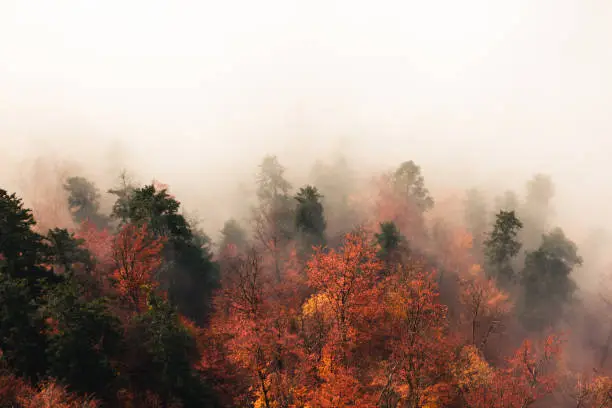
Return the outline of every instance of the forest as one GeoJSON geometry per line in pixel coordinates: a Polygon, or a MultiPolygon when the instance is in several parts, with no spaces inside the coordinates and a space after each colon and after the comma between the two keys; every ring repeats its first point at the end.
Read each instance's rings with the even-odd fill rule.
{"type": "Polygon", "coordinates": [[[63,204],[70,212],[70,223],[44,230],[50,221],[35,213],[17,193],[0,189],[0,407],[217,407],[298,408],[331,407],[434,408],[612,407],[612,287],[603,275],[596,294],[582,291],[577,273],[585,262],[578,246],[564,230],[550,221],[556,186],[546,174],[535,174],[520,192],[510,191],[491,201],[480,189],[467,190],[451,205],[460,209],[458,218],[427,188],[426,171],[411,159],[372,177],[366,187],[353,184],[348,161],[317,162],[312,171],[312,183],[295,187],[277,156],[269,155],[253,170],[254,202],[248,216],[226,220],[219,239],[212,240],[187,214],[171,187],[156,181],[138,185],[124,172],[114,186],[101,186],[77,173],[63,179],[63,204]],[[103,211],[102,201],[112,200],[112,212],[103,211]]]}

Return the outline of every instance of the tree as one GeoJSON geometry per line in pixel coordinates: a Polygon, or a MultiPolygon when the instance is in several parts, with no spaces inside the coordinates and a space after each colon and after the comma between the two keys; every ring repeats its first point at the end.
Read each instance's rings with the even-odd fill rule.
{"type": "Polygon", "coordinates": [[[91,255],[87,249],[83,246],[85,242],[84,240],[76,237],[74,233],[70,233],[65,229],[54,228],[47,233],[47,240],[50,244],[50,256],[56,273],[63,273],[72,274],[78,269],[90,271],[93,267],[93,261],[91,255]]]}
{"type": "Polygon", "coordinates": [[[326,223],[323,206],[320,200],[322,197],[319,193],[316,187],[311,186],[307,186],[300,189],[294,197],[298,204],[295,213],[295,223],[296,229],[301,238],[305,248],[305,253],[309,253],[313,246],[323,246],[325,243],[325,233],[326,223]]]}
{"type": "Polygon", "coordinates": [[[378,255],[384,261],[388,263],[399,261],[399,252],[404,239],[399,230],[394,222],[390,221],[391,222],[384,222],[380,223],[380,232],[375,234],[376,241],[380,248],[378,255]]]}
{"type": "Polygon", "coordinates": [[[421,169],[412,160],[401,164],[396,171],[382,177],[376,208],[377,217],[376,222],[385,221],[393,221],[404,234],[412,249],[417,250],[423,249],[426,245],[427,239],[427,231],[424,216],[425,212],[433,208],[434,202],[427,189],[424,185],[424,178],[421,174],[421,169]]]}
{"type": "Polygon", "coordinates": [[[518,233],[522,227],[522,223],[516,216],[514,211],[506,211],[502,210],[497,214],[495,224],[492,231],[489,235],[485,242],[485,254],[487,266],[486,271],[488,276],[496,278],[499,284],[503,286],[507,286],[516,281],[517,277],[512,264],[512,260],[519,252],[521,248],[521,244],[517,239],[518,233]]]}
{"type": "Polygon", "coordinates": [[[492,334],[501,334],[503,328],[504,320],[508,315],[512,308],[512,303],[507,294],[497,288],[492,280],[486,279],[481,275],[481,271],[479,267],[475,266],[468,277],[460,279],[462,290],[460,299],[465,308],[464,320],[468,323],[471,333],[469,337],[471,342],[480,352],[484,352],[484,349],[492,334]]]}
{"type": "Polygon", "coordinates": [[[320,293],[324,293],[330,304],[334,317],[334,328],[338,336],[337,343],[343,353],[350,338],[354,325],[359,317],[360,312],[371,300],[372,291],[376,278],[382,267],[376,253],[376,248],[372,245],[362,236],[355,234],[347,234],[342,248],[338,251],[331,249],[325,252],[317,250],[307,265],[308,282],[313,289],[320,293]]]}
{"type": "Polygon", "coordinates": [[[421,168],[411,160],[401,164],[391,177],[391,182],[395,192],[400,196],[407,200],[411,201],[417,207],[419,211],[424,212],[433,209],[434,201],[424,183],[424,178],[421,173],[421,168]]]}
{"type": "Polygon", "coordinates": [[[40,278],[50,278],[50,271],[42,266],[48,262],[48,248],[44,241],[44,237],[32,230],[36,223],[30,209],[23,208],[23,201],[14,194],[9,195],[5,190],[0,189],[0,254],[3,260],[3,267],[1,272],[17,278],[26,278],[32,283],[40,278]]]}
{"type": "Polygon", "coordinates": [[[119,180],[120,182],[118,187],[108,190],[108,193],[115,195],[117,197],[113,207],[111,217],[119,220],[124,223],[130,219],[130,198],[136,187],[125,171],[120,174],[119,180]]]}
{"type": "Polygon", "coordinates": [[[115,238],[113,246],[113,256],[115,263],[115,271],[112,277],[116,280],[120,293],[134,311],[145,310],[151,292],[157,287],[157,283],[153,279],[162,262],[161,252],[165,242],[165,237],[155,238],[149,234],[147,224],[140,226],[129,224],[124,226],[115,238]]]}
{"type": "Polygon", "coordinates": [[[111,314],[104,298],[88,301],[82,298],[81,294],[85,290],[73,279],[69,279],[63,283],[54,287],[46,296],[46,302],[41,311],[46,318],[48,346],[47,353],[49,365],[48,374],[66,384],[73,391],[81,393],[94,393],[99,397],[107,399],[113,396],[113,386],[117,373],[113,362],[119,355],[121,344],[121,335],[119,319],[111,314]]]}
{"type": "Polygon", "coordinates": [[[211,292],[217,285],[217,267],[212,261],[212,256],[204,238],[195,234],[192,228],[183,215],[179,213],[180,203],[164,189],[158,190],[156,186],[152,184],[139,188],[134,189],[128,194],[125,204],[116,203],[121,212],[114,215],[136,225],[146,224],[149,231],[156,237],[166,237],[163,253],[164,263],[161,267],[159,277],[164,289],[168,289],[169,300],[178,307],[180,312],[199,323],[203,322],[209,310],[209,304],[211,292]]]}
{"type": "Polygon", "coordinates": [[[214,398],[207,385],[202,382],[198,377],[194,367],[199,358],[196,341],[182,323],[180,317],[175,308],[158,296],[153,295],[150,299],[150,306],[145,312],[134,316],[127,329],[126,342],[129,355],[125,357],[125,375],[134,389],[142,393],[146,390],[154,390],[161,398],[164,404],[168,405],[173,402],[180,402],[185,407],[217,406],[214,398]]]}
{"type": "Polygon", "coordinates": [[[558,336],[550,335],[543,342],[536,344],[526,339],[508,361],[507,366],[498,368],[490,366],[474,346],[464,347],[456,364],[456,373],[459,390],[465,406],[477,408],[524,408],[533,406],[542,400],[553,392],[558,380],[558,373],[556,365],[561,351],[561,341],[558,336]]]}
{"type": "Polygon", "coordinates": [[[473,238],[473,253],[480,258],[483,250],[483,242],[486,237],[486,231],[488,227],[487,206],[481,192],[476,189],[471,189],[467,191],[464,207],[465,205],[465,220],[467,227],[473,238]]]}
{"type": "Polygon", "coordinates": [[[294,234],[294,208],[289,192],[291,185],[284,177],[285,168],[280,164],[275,156],[267,156],[263,159],[257,178],[257,194],[259,205],[254,214],[255,232],[256,237],[273,259],[276,278],[280,281],[281,277],[280,267],[283,253],[294,234]]]}
{"type": "Polygon", "coordinates": [[[247,234],[238,221],[234,219],[230,219],[224,223],[223,229],[221,231],[221,240],[219,245],[221,252],[225,251],[230,245],[234,247],[239,252],[245,251],[248,244],[247,234]]]}
{"type": "Polygon", "coordinates": [[[551,232],[542,236],[542,243],[538,249],[527,254],[525,261],[525,265],[522,275],[522,281],[524,288],[523,323],[530,328],[542,329],[549,325],[555,324],[562,314],[563,308],[572,298],[576,285],[571,276],[573,270],[582,264],[582,259],[578,254],[577,245],[568,239],[559,227],[551,232]]]}
{"type": "Polygon", "coordinates": [[[100,214],[100,196],[99,191],[95,185],[84,177],[71,177],[66,180],[64,187],[68,194],[68,205],[75,222],[80,223],[89,220],[99,228],[103,228],[107,226],[109,221],[108,217],[100,214]]]}
{"type": "Polygon", "coordinates": [[[25,279],[17,279],[0,272],[0,350],[2,350],[2,357],[17,374],[36,381],[46,370],[46,359],[45,352],[47,344],[44,334],[44,323],[38,312],[39,303],[32,292],[28,283],[25,279]]]}

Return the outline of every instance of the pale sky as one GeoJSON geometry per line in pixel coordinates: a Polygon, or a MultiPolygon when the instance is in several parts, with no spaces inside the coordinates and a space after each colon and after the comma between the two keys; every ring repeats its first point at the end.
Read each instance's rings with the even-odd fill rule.
{"type": "Polygon", "coordinates": [[[88,165],[107,168],[129,162],[147,177],[156,177],[174,186],[187,179],[204,192],[207,183],[226,182],[235,173],[250,172],[265,153],[278,153],[289,168],[303,166],[341,146],[364,165],[393,166],[411,158],[422,165],[430,183],[499,181],[513,187],[538,171],[551,174],[558,185],[557,206],[591,226],[601,217],[611,222],[609,170],[612,159],[612,2],[608,0],[447,0],[360,1],[230,0],[222,1],[0,0],[0,143],[0,157],[9,169],[0,169],[0,181],[16,171],[16,163],[35,154],[82,159],[88,165]]]}

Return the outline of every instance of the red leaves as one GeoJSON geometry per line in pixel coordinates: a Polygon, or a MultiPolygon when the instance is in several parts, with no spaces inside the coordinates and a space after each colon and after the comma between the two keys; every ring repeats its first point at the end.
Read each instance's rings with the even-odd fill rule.
{"type": "Polygon", "coordinates": [[[149,293],[157,287],[157,283],[152,279],[153,275],[162,263],[161,251],[165,242],[165,238],[155,238],[149,235],[146,224],[140,227],[128,223],[114,239],[112,250],[115,267],[113,275],[120,293],[124,296],[128,303],[139,311],[145,307],[149,293]]]}
{"type": "Polygon", "coordinates": [[[376,255],[376,248],[368,243],[363,235],[348,234],[345,239],[344,245],[341,251],[330,250],[326,252],[322,250],[317,250],[312,259],[307,265],[308,281],[309,285],[318,292],[323,293],[329,301],[342,342],[346,342],[350,326],[354,324],[364,310],[370,305],[374,297],[376,276],[382,270],[382,265],[376,255]]]}

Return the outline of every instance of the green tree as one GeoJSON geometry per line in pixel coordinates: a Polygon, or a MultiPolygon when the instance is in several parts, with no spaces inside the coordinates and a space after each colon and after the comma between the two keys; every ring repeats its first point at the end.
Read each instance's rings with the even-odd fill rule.
{"type": "Polygon", "coordinates": [[[391,182],[395,193],[414,204],[422,213],[431,209],[434,205],[434,201],[424,183],[424,178],[421,172],[421,168],[412,161],[403,162],[391,176],[391,182]]]}
{"type": "Polygon", "coordinates": [[[30,209],[24,208],[22,200],[14,194],[9,194],[4,190],[0,189],[0,255],[3,259],[3,266],[1,272],[17,278],[26,278],[32,283],[41,278],[50,278],[50,273],[40,265],[48,262],[48,248],[44,241],[44,237],[32,230],[36,223],[30,209]]]}
{"type": "Polygon", "coordinates": [[[219,246],[222,251],[226,249],[229,245],[234,245],[239,252],[243,251],[247,248],[248,242],[247,233],[245,229],[242,227],[238,221],[234,219],[229,219],[231,220],[226,221],[221,231],[221,238],[219,246]]]}
{"type": "Polygon", "coordinates": [[[180,312],[199,323],[203,322],[208,311],[211,292],[217,285],[218,273],[208,246],[208,238],[201,234],[196,234],[183,215],[179,213],[180,203],[164,189],[158,191],[154,185],[148,185],[141,188],[136,188],[129,194],[129,198],[125,205],[116,206],[121,212],[114,215],[117,217],[138,225],[146,223],[153,234],[157,236],[163,236],[168,239],[164,249],[165,265],[161,268],[160,279],[161,283],[167,288],[171,302],[178,306],[180,312]]]}
{"type": "Polygon", "coordinates": [[[526,326],[531,329],[543,329],[550,325],[555,324],[562,315],[564,306],[570,302],[576,289],[576,285],[571,276],[572,271],[582,264],[582,259],[578,254],[578,249],[575,243],[568,239],[559,227],[544,236],[538,249],[527,254],[525,260],[525,265],[522,275],[522,283],[524,288],[523,321],[526,326]]]}
{"type": "Polygon", "coordinates": [[[276,277],[279,281],[281,277],[281,260],[287,245],[294,236],[294,205],[289,192],[291,185],[284,177],[285,168],[279,162],[276,156],[266,156],[259,167],[259,171],[257,175],[257,195],[259,203],[254,213],[255,229],[255,236],[274,260],[276,277]]]}
{"type": "Polygon", "coordinates": [[[46,239],[50,244],[49,251],[52,262],[56,273],[60,272],[64,272],[72,275],[77,267],[90,272],[93,267],[93,260],[91,255],[88,250],[83,247],[84,240],[75,238],[74,234],[65,229],[54,228],[48,232],[46,239]]]}
{"type": "Polygon", "coordinates": [[[523,226],[521,221],[517,218],[514,211],[506,211],[502,210],[497,214],[495,224],[492,231],[484,243],[485,247],[486,269],[488,277],[494,277],[503,287],[515,282],[517,277],[512,263],[513,259],[519,252],[521,248],[521,244],[517,239],[518,233],[523,226]]]}
{"type": "Polygon", "coordinates": [[[83,177],[71,177],[66,180],[64,187],[68,194],[68,202],[73,218],[78,224],[88,220],[99,228],[103,228],[107,227],[109,220],[106,216],[100,213],[100,194],[98,188],[90,181],[83,177]]]}
{"type": "Polygon", "coordinates": [[[119,181],[119,185],[116,187],[108,190],[108,193],[116,196],[117,197],[113,206],[111,217],[119,220],[124,223],[130,219],[130,199],[132,194],[137,188],[129,177],[125,171],[120,174],[119,181]]]}
{"type": "Polygon", "coordinates": [[[392,222],[384,222],[380,223],[380,232],[375,234],[376,241],[380,248],[378,256],[387,263],[397,259],[397,256],[401,245],[405,240],[395,223],[391,221],[392,222]]]}
{"type": "Polygon", "coordinates": [[[24,376],[33,381],[37,380],[46,372],[46,363],[45,352],[47,344],[44,334],[44,323],[38,312],[38,304],[35,296],[26,280],[14,278],[4,273],[0,273],[0,349],[3,353],[3,357],[13,371],[20,376],[24,376]]]}
{"type": "Polygon", "coordinates": [[[135,385],[139,390],[154,390],[167,403],[178,399],[186,408],[191,407],[216,406],[209,389],[199,378],[193,367],[195,362],[199,359],[196,341],[180,321],[178,313],[170,304],[158,297],[152,296],[150,300],[150,308],[146,313],[135,316],[128,329],[127,338],[128,349],[130,354],[127,358],[127,375],[131,384],[135,385]]]}
{"type": "Polygon", "coordinates": [[[325,236],[326,222],[324,214],[324,209],[321,200],[322,196],[315,187],[308,185],[298,191],[294,198],[297,202],[297,207],[295,213],[295,226],[304,247],[303,253],[309,253],[313,246],[324,246],[326,241],[325,236]]]}
{"type": "Polygon", "coordinates": [[[47,353],[49,365],[48,374],[68,385],[71,390],[83,393],[94,393],[101,398],[110,398],[114,393],[113,387],[116,374],[112,361],[118,357],[121,345],[120,321],[111,314],[103,297],[89,302],[80,295],[86,290],[73,279],[68,279],[48,292],[45,306],[41,310],[47,321],[48,344],[47,353]]]}

